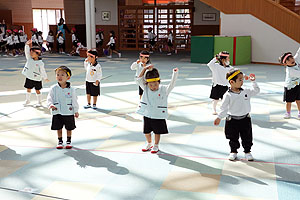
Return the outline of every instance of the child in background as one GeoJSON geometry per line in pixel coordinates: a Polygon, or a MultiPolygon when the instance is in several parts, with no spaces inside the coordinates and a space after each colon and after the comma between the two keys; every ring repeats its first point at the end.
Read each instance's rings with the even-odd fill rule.
{"type": "Polygon", "coordinates": [[[26,97],[25,106],[29,104],[30,103],[31,91],[34,87],[36,91],[37,101],[36,107],[37,106],[41,106],[42,102],[42,96],[40,91],[42,88],[42,79],[43,79],[47,82],[48,82],[47,75],[45,70],[43,61],[38,57],[41,55],[41,51],[40,47],[36,46],[30,47],[31,44],[32,46],[32,42],[30,39],[27,43],[26,41],[25,50],[25,55],[27,60],[23,70],[22,74],[26,76],[26,80],[24,86],[27,90],[26,97]]]}
{"type": "Polygon", "coordinates": [[[24,52],[25,44],[27,41],[27,34],[25,33],[21,30],[19,30],[20,45],[20,50],[23,55],[24,52]]]}
{"type": "Polygon", "coordinates": [[[156,35],[151,31],[153,31],[152,27],[149,27],[148,30],[148,38],[149,42],[148,40],[149,44],[149,53],[153,53],[153,50],[156,42],[155,41],[156,35]]]}
{"type": "Polygon", "coordinates": [[[118,54],[119,58],[121,58],[121,53],[117,51],[116,52],[116,48],[115,39],[116,39],[114,31],[110,31],[110,40],[108,44],[106,45],[109,46],[109,56],[106,57],[111,58],[112,58],[112,54],[113,52],[117,54],[118,54]]]}
{"type": "Polygon", "coordinates": [[[97,29],[96,32],[96,47],[97,49],[101,49],[101,48],[103,44],[104,38],[103,29],[97,29]]]}
{"type": "Polygon", "coordinates": [[[68,67],[64,66],[60,66],[59,68],[55,69],[56,79],[59,82],[51,87],[47,99],[48,107],[51,111],[52,117],[52,121],[51,130],[57,130],[58,140],[58,144],[56,148],[61,150],[64,146],[63,145],[62,129],[64,126],[67,131],[67,136],[66,149],[71,149],[72,147],[71,141],[72,131],[76,128],[75,121],[74,117],[79,118],[78,108],[79,110],[75,88],[71,87],[70,82],[66,82],[71,78],[71,71],[68,67]]]}
{"type": "Polygon", "coordinates": [[[41,48],[42,48],[43,42],[42,31],[39,31],[37,35],[38,37],[38,43],[41,48]]]}
{"type": "Polygon", "coordinates": [[[46,39],[47,43],[47,47],[50,53],[53,53],[54,39],[53,31],[51,29],[48,33],[48,35],[46,39]]]}
{"type": "Polygon", "coordinates": [[[58,47],[59,51],[60,54],[64,53],[63,49],[64,43],[63,33],[61,32],[59,32],[58,35],[57,39],[58,43],[58,47]]]}
{"type": "MultiPolygon", "coordinates": [[[[136,62],[132,63],[131,68],[131,70],[136,70],[136,73],[135,78],[138,78],[141,72],[145,66],[151,63],[150,60],[150,53],[147,51],[141,51],[139,55],[139,58],[136,62]]],[[[140,100],[141,98],[143,93],[143,89],[139,86],[139,90],[140,100]]]]}
{"type": "Polygon", "coordinates": [[[167,55],[169,56],[172,55],[173,47],[173,33],[171,29],[169,29],[168,32],[168,42],[167,43],[168,51],[167,55]]]}
{"type": "Polygon", "coordinates": [[[15,57],[17,57],[19,52],[21,51],[19,51],[20,43],[18,34],[18,30],[16,29],[14,29],[13,32],[12,38],[14,43],[14,47],[13,54],[15,54],[15,57]]]}
{"type": "Polygon", "coordinates": [[[234,68],[230,66],[230,63],[229,52],[225,51],[222,51],[213,58],[207,65],[210,69],[212,72],[212,83],[213,83],[211,91],[210,98],[213,99],[213,114],[217,116],[217,108],[216,108],[219,101],[219,100],[223,98],[223,96],[228,89],[229,84],[226,78],[226,74],[231,70],[234,68]]]}
{"type": "Polygon", "coordinates": [[[11,30],[7,30],[6,33],[7,31],[6,37],[2,40],[7,42],[6,43],[7,55],[4,56],[6,56],[11,55],[9,56],[14,56],[14,44],[12,32],[11,30]]]}
{"type": "Polygon", "coordinates": [[[91,108],[91,95],[93,98],[93,109],[97,109],[96,102],[97,104],[97,97],[100,96],[100,83],[102,76],[102,70],[101,65],[97,62],[98,54],[96,50],[89,50],[87,53],[87,57],[84,62],[84,67],[86,71],[86,88],[87,100],[88,104],[84,107],[85,109],[90,108],[91,108]]]}
{"type": "Polygon", "coordinates": [[[38,40],[37,30],[38,29],[34,28],[31,30],[32,34],[31,40],[32,42],[32,46],[38,46],[39,45],[38,40]]]}
{"type": "Polygon", "coordinates": [[[74,28],[71,29],[72,37],[72,49],[71,54],[74,54],[76,51],[78,40],[76,32],[76,29],[74,28]]]}
{"type": "Polygon", "coordinates": [[[160,77],[157,69],[151,65],[143,68],[138,78],[137,77],[137,82],[144,91],[137,113],[144,116],[144,132],[147,142],[146,146],[141,150],[144,152],[151,150],[151,153],[157,153],[159,150],[159,143],[161,134],[167,134],[168,130],[166,122],[168,115],[167,104],[167,100],[168,96],[175,85],[176,80],[178,76],[178,68],[173,69],[173,74],[171,82],[168,86],[160,85],[160,77]],[[153,130],[155,137],[154,147],[153,148],[151,134],[153,130]]]}
{"type": "Polygon", "coordinates": [[[298,110],[298,119],[300,119],[300,47],[294,57],[291,52],[284,53],[279,59],[280,63],[286,67],[286,75],[284,87],[284,96],[283,101],[287,102],[286,103],[286,112],[284,118],[287,119],[291,118],[291,108],[292,102],[296,102],[298,110]]]}
{"type": "Polygon", "coordinates": [[[6,33],[2,32],[1,28],[0,30],[0,52],[4,52],[5,50],[4,51],[5,41],[3,40],[4,38],[4,34],[6,33]]]}
{"type": "Polygon", "coordinates": [[[228,159],[233,162],[237,157],[237,151],[240,146],[239,139],[241,136],[242,144],[244,149],[245,157],[248,161],[254,161],[253,157],[251,153],[251,148],[253,144],[252,129],[251,119],[250,114],[251,109],[250,98],[256,95],[260,92],[260,89],[255,81],[255,75],[250,73],[250,80],[252,81],[253,89],[242,89],[244,77],[243,73],[237,69],[233,69],[227,73],[226,78],[230,84],[230,89],[225,93],[221,108],[221,112],[219,113],[218,118],[215,119],[214,124],[219,125],[222,118],[227,116],[225,126],[225,132],[226,138],[230,140],[229,143],[231,150],[228,159]]]}

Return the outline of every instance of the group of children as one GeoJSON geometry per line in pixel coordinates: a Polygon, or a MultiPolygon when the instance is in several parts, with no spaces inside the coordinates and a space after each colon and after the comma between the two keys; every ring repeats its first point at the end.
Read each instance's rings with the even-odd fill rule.
{"type": "MultiPolygon", "coordinates": [[[[218,115],[214,121],[214,125],[219,125],[222,119],[226,117],[225,128],[225,137],[229,139],[230,153],[228,159],[232,161],[236,160],[238,151],[240,147],[239,137],[243,146],[246,160],[253,161],[254,159],[251,153],[251,148],[253,144],[252,127],[250,114],[251,110],[250,99],[259,93],[260,89],[255,80],[255,74],[245,75],[241,71],[230,66],[230,56],[228,52],[224,51],[216,55],[208,64],[212,72],[213,82],[210,98],[213,98],[213,114],[218,115]],[[242,89],[244,79],[252,81],[252,89],[242,89]],[[223,99],[219,114],[216,108],[219,99],[223,99]]],[[[139,55],[138,60],[131,65],[131,69],[136,71],[135,80],[139,88],[140,102],[138,106],[137,113],[143,116],[144,126],[143,130],[146,140],[146,144],[141,151],[155,153],[159,152],[159,143],[162,134],[167,134],[168,130],[166,122],[168,115],[168,97],[175,85],[178,75],[178,69],[174,67],[172,78],[169,85],[160,85],[161,81],[158,69],[153,66],[150,61],[150,53],[147,51],[142,51],[139,55]],[[152,142],[151,132],[154,132],[154,145],[152,142]]],[[[68,81],[72,74],[70,69],[65,66],[59,66],[55,71],[57,83],[51,87],[47,98],[48,106],[53,116],[51,130],[57,130],[58,140],[57,149],[63,149],[62,128],[65,126],[67,133],[66,148],[72,148],[71,140],[72,132],[75,128],[75,117],[79,116],[78,111],[79,107],[75,90],[68,81]]],[[[37,45],[30,48],[32,41],[28,41],[25,46],[25,53],[27,60],[22,73],[27,77],[24,86],[27,90],[26,100],[25,104],[29,105],[31,89],[35,88],[39,106],[41,103],[40,89],[42,88],[42,79],[48,81],[43,62],[39,58],[41,51],[37,45]]],[[[280,63],[286,67],[286,77],[284,89],[284,100],[286,103],[286,111],[285,118],[290,118],[291,107],[291,103],[296,101],[299,112],[298,117],[300,120],[300,64],[299,49],[294,57],[289,51],[280,57],[280,63]]],[[[96,50],[88,50],[87,57],[83,64],[86,71],[86,83],[87,105],[83,107],[96,109],[97,98],[100,94],[100,84],[102,77],[102,69],[97,60],[98,55],[96,50]],[[91,96],[93,96],[93,105],[91,105],[91,96]]]]}
{"type": "Polygon", "coordinates": [[[14,30],[7,29],[5,34],[1,29],[0,31],[0,50],[7,53],[3,56],[13,56],[17,57],[18,55],[22,55],[24,52],[24,48],[25,44],[27,41],[27,37],[26,32],[25,34],[23,30],[14,29],[14,30]]]}
{"type": "Polygon", "coordinates": [[[167,55],[170,56],[172,55],[172,52],[178,53],[177,52],[176,48],[174,51],[173,42],[173,34],[172,29],[168,29],[168,34],[166,39],[166,44],[164,44],[164,42],[161,43],[163,44],[158,44],[156,40],[158,40],[157,36],[153,33],[153,29],[154,28],[150,27],[148,29],[148,35],[147,33],[148,40],[148,44],[150,51],[150,53],[153,53],[156,47],[158,47],[159,51],[162,52],[162,50],[164,47],[164,45],[166,45],[167,49],[167,55]]]}

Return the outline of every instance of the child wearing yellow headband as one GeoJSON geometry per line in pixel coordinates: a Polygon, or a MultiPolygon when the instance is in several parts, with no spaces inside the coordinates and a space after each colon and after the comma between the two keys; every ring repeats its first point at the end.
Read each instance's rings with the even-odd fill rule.
{"type": "Polygon", "coordinates": [[[222,118],[226,117],[225,130],[225,134],[227,139],[229,139],[229,143],[231,150],[228,159],[234,161],[237,157],[237,151],[240,146],[239,139],[241,136],[242,144],[244,149],[245,155],[246,160],[250,161],[254,160],[251,153],[251,148],[253,144],[251,118],[249,113],[251,112],[250,98],[258,94],[260,89],[255,81],[255,75],[250,73],[249,78],[252,82],[253,88],[251,89],[241,89],[244,79],[244,75],[239,69],[234,69],[227,73],[226,77],[230,84],[230,88],[224,95],[223,101],[221,107],[221,111],[218,116],[214,122],[215,125],[219,125],[222,118]]]}
{"type": "Polygon", "coordinates": [[[158,70],[152,66],[145,66],[141,72],[137,80],[138,85],[144,90],[139,107],[137,113],[144,116],[144,132],[147,142],[146,146],[141,150],[145,152],[151,150],[151,153],[157,153],[159,150],[159,143],[161,134],[167,134],[168,130],[166,120],[168,116],[167,103],[168,96],[175,85],[178,75],[178,69],[176,68],[173,69],[173,75],[170,83],[168,86],[160,85],[160,78],[158,70]],[[153,147],[152,142],[151,132],[153,131],[155,135],[155,140],[153,147]]]}
{"type": "Polygon", "coordinates": [[[66,149],[71,149],[72,147],[71,141],[72,131],[76,128],[75,123],[75,117],[78,119],[79,115],[78,111],[79,107],[75,90],[75,88],[71,87],[70,82],[66,82],[71,78],[71,70],[65,66],[61,66],[55,70],[56,77],[57,83],[51,87],[47,97],[48,107],[51,111],[52,117],[52,121],[51,130],[57,130],[58,140],[57,149],[62,149],[63,147],[62,129],[64,126],[67,131],[67,136],[66,149]]]}
{"type": "Polygon", "coordinates": [[[298,110],[298,119],[300,119],[300,47],[294,57],[291,52],[284,53],[279,59],[279,62],[286,67],[286,75],[284,87],[284,96],[283,101],[287,102],[286,103],[286,112],[284,118],[287,119],[291,118],[291,108],[292,102],[296,102],[298,110]]]}

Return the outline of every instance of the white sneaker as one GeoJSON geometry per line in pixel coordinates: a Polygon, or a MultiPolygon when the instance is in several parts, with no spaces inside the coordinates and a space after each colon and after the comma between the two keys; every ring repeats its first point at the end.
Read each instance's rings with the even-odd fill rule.
{"type": "Polygon", "coordinates": [[[173,54],[169,53],[166,55],[170,56],[173,54]]]}
{"type": "Polygon", "coordinates": [[[119,58],[121,58],[121,53],[118,53],[119,58]]]}
{"type": "Polygon", "coordinates": [[[158,145],[154,145],[154,147],[152,149],[151,153],[154,154],[158,152],[159,150],[158,145]]]}
{"type": "Polygon", "coordinates": [[[213,115],[218,115],[218,113],[217,112],[213,112],[213,115]]]}
{"type": "Polygon", "coordinates": [[[232,161],[236,160],[237,157],[237,153],[230,153],[228,158],[231,162],[232,161]]]}
{"type": "Polygon", "coordinates": [[[151,150],[152,146],[153,147],[151,143],[147,143],[145,147],[145,148],[142,149],[143,153],[144,152],[151,150]]]}
{"type": "Polygon", "coordinates": [[[73,147],[71,143],[72,142],[66,142],[66,149],[71,149],[73,147]]]}
{"type": "Polygon", "coordinates": [[[245,156],[246,160],[250,161],[254,161],[254,159],[251,153],[245,153],[245,156]]]}
{"type": "Polygon", "coordinates": [[[112,56],[107,56],[107,58],[112,58],[112,56]]]}
{"type": "Polygon", "coordinates": [[[97,109],[97,108],[96,104],[93,104],[92,109],[97,109]]]}
{"type": "Polygon", "coordinates": [[[291,114],[287,112],[286,112],[284,116],[284,119],[290,119],[291,118],[291,114]]]}
{"type": "Polygon", "coordinates": [[[28,100],[26,100],[23,105],[26,106],[30,104],[30,101],[28,100]]]}
{"type": "Polygon", "coordinates": [[[148,52],[152,54],[154,52],[152,51],[148,52]]]}
{"type": "Polygon", "coordinates": [[[35,103],[34,107],[42,107],[42,104],[40,102],[36,104],[35,103]]]}
{"type": "Polygon", "coordinates": [[[300,120],[300,112],[297,117],[298,120],[300,120]]]}
{"type": "Polygon", "coordinates": [[[56,149],[63,149],[63,147],[64,147],[62,142],[59,142],[56,147],[56,149]]]}

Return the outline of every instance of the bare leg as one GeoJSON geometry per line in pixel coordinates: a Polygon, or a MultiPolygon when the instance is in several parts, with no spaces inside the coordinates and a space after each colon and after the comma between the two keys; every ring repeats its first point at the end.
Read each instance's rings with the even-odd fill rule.
{"type": "Polygon", "coordinates": [[[158,145],[160,141],[160,134],[155,134],[155,145],[158,145]]]}
{"type": "Polygon", "coordinates": [[[57,131],[58,138],[62,138],[62,129],[58,130],[57,131]]]}
{"type": "Polygon", "coordinates": [[[300,112],[300,100],[296,100],[297,107],[299,112],[300,112]]]}
{"type": "Polygon", "coordinates": [[[97,101],[97,96],[93,96],[93,104],[96,105],[97,101]]]}
{"type": "Polygon", "coordinates": [[[67,137],[71,137],[72,135],[72,130],[67,130],[67,137]]]}
{"type": "Polygon", "coordinates": [[[144,134],[148,143],[151,143],[152,142],[151,133],[146,133],[148,134],[144,134]]]}
{"type": "Polygon", "coordinates": [[[91,102],[91,95],[89,94],[87,94],[87,101],[89,105],[91,102]]]}
{"type": "Polygon", "coordinates": [[[291,112],[291,104],[293,103],[289,102],[286,102],[286,110],[288,113],[291,112]]]}

